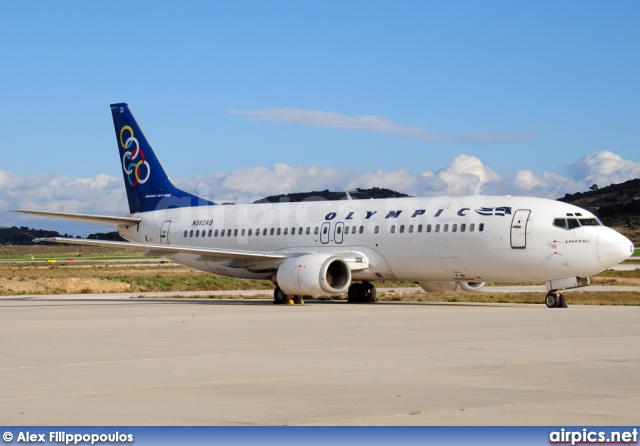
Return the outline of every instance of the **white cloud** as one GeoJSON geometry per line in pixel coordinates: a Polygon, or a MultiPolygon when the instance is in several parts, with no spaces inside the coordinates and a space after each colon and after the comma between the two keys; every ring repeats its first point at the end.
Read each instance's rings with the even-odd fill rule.
{"type": "Polygon", "coordinates": [[[251,121],[290,123],[320,127],[357,131],[367,131],[392,134],[402,138],[427,141],[464,143],[479,142],[516,142],[536,139],[530,136],[504,133],[486,133],[446,136],[431,134],[426,127],[409,127],[394,123],[380,116],[370,115],[351,116],[338,113],[313,110],[303,110],[295,108],[286,108],[284,109],[268,109],[247,111],[239,110],[230,110],[226,113],[251,117],[251,121]]]}
{"type": "MultiPolygon", "coordinates": [[[[535,173],[524,168],[513,177],[504,176],[488,167],[477,157],[463,154],[456,156],[442,169],[417,173],[404,169],[361,173],[346,169],[293,166],[281,163],[268,167],[261,166],[188,179],[176,179],[176,184],[180,187],[219,202],[230,201],[241,203],[251,202],[269,195],[317,190],[345,191],[357,188],[384,187],[416,196],[489,194],[529,195],[550,198],[558,198],[570,193],[587,190],[594,182],[602,187],[640,177],[640,162],[625,160],[613,153],[606,151],[589,154],[565,168],[573,177],[566,177],[556,172],[535,173]]],[[[123,179],[101,174],[93,178],[71,178],[64,176],[43,175],[26,177],[0,169],[0,209],[13,209],[22,208],[72,212],[108,214],[126,214],[128,209],[123,179]]],[[[50,224],[45,220],[4,212],[0,226],[20,225],[64,229],[65,222],[50,224]]],[[[91,232],[111,230],[107,227],[91,228],[87,233],[76,232],[81,235],[91,232]]]]}
{"type": "Polygon", "coordinates": [[[576,181],[587,182],[585,183],[596,184],[601,187],[616,183],[620,183],[631,179],[640,177],[640,163],[622,159],[620,156],[609,151],[593,152],[575,163],[567,167],[576,181]]]}

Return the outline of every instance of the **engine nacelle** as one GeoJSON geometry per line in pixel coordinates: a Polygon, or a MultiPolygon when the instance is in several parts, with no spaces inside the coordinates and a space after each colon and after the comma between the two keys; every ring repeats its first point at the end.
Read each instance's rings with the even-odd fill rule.
{"type": "Polygon", "coordinates": [[[441,293],[455,292],[459,288],[464,291],[470,292],[477,291],[482,288],[485,284],[485,282],[473,282],[451,281],[423,281],[418,283],[425,291],[430,292],[443,292],[441,293]]]}
{"type": "Polygon", "coordinates": [[[485,282],[459,282],[459,287],[464,291],[471,292],[480,290],[485,284],[485,282]]]}
{"type": "Polygon", "coordinates": [[[419,284],[425,292],[439,292],[443,293],[452,292],[456,291],[457,285],[455,281],[420,281],[419,284]]]}
{"type": "Polygon", "coordinates": [[[342,258],[328,254],[317,253],[304,255],[287,259],[280,266],[277,271],[276,278],[277,284],[284,293],[288,295],[316,296],[328,294],[340,294],[346,291],[351,281],[351,271],[347,263],[342,258]]]}

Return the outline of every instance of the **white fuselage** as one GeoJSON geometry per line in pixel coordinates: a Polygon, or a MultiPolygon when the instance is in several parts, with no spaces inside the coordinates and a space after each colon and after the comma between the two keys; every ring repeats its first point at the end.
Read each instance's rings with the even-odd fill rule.
{"type": "MultiPolygon", "coordinates": [[[[573,205],[539,198],[500,196],[467,196],[455,197],[322,201],[292,203],[204,206],[171,209],[135,214],[143,220],[138,226],[120,227],[120,234],[129,241],[212,248],[267,252],[326,253],[348,256],[360,255],[369,263],[367,268],[353,271],[353,280],[462,281],[542,281],[572,277],[587,277],[602,271],[626,259],[632,246],[630,241],[615,231],[599,224],[593,214],[573,205]],[[553,225],[556,219],[582,220],[585,225],[569,229],[553,225]]],[[[200,270],[221,275],[253,279],[267,279],[277,268],[278,262],[273,260],[246,265],[215,261],[197,255],[180,253],[166,255],[175,261],[200,270]]]]}

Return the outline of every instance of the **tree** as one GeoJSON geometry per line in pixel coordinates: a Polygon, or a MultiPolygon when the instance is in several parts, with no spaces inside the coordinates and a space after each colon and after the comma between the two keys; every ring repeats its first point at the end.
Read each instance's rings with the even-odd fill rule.
{"type": "Polygon", "coordinates": [[[600,188],[596,185],[598,184],[594,184],[588,189],[591,191],[595,191],[599,189],[600,188]]]}

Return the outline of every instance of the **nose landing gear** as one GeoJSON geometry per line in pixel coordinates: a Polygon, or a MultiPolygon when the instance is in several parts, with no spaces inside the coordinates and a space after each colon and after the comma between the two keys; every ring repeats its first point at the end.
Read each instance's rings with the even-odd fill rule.
{"type": "Polygon", "coordinates": [[[568,307],[566,303],[563,295],[552,289],[546,296],[545,300],[545,304],[550,308],[566,308],[568,307]]]}

